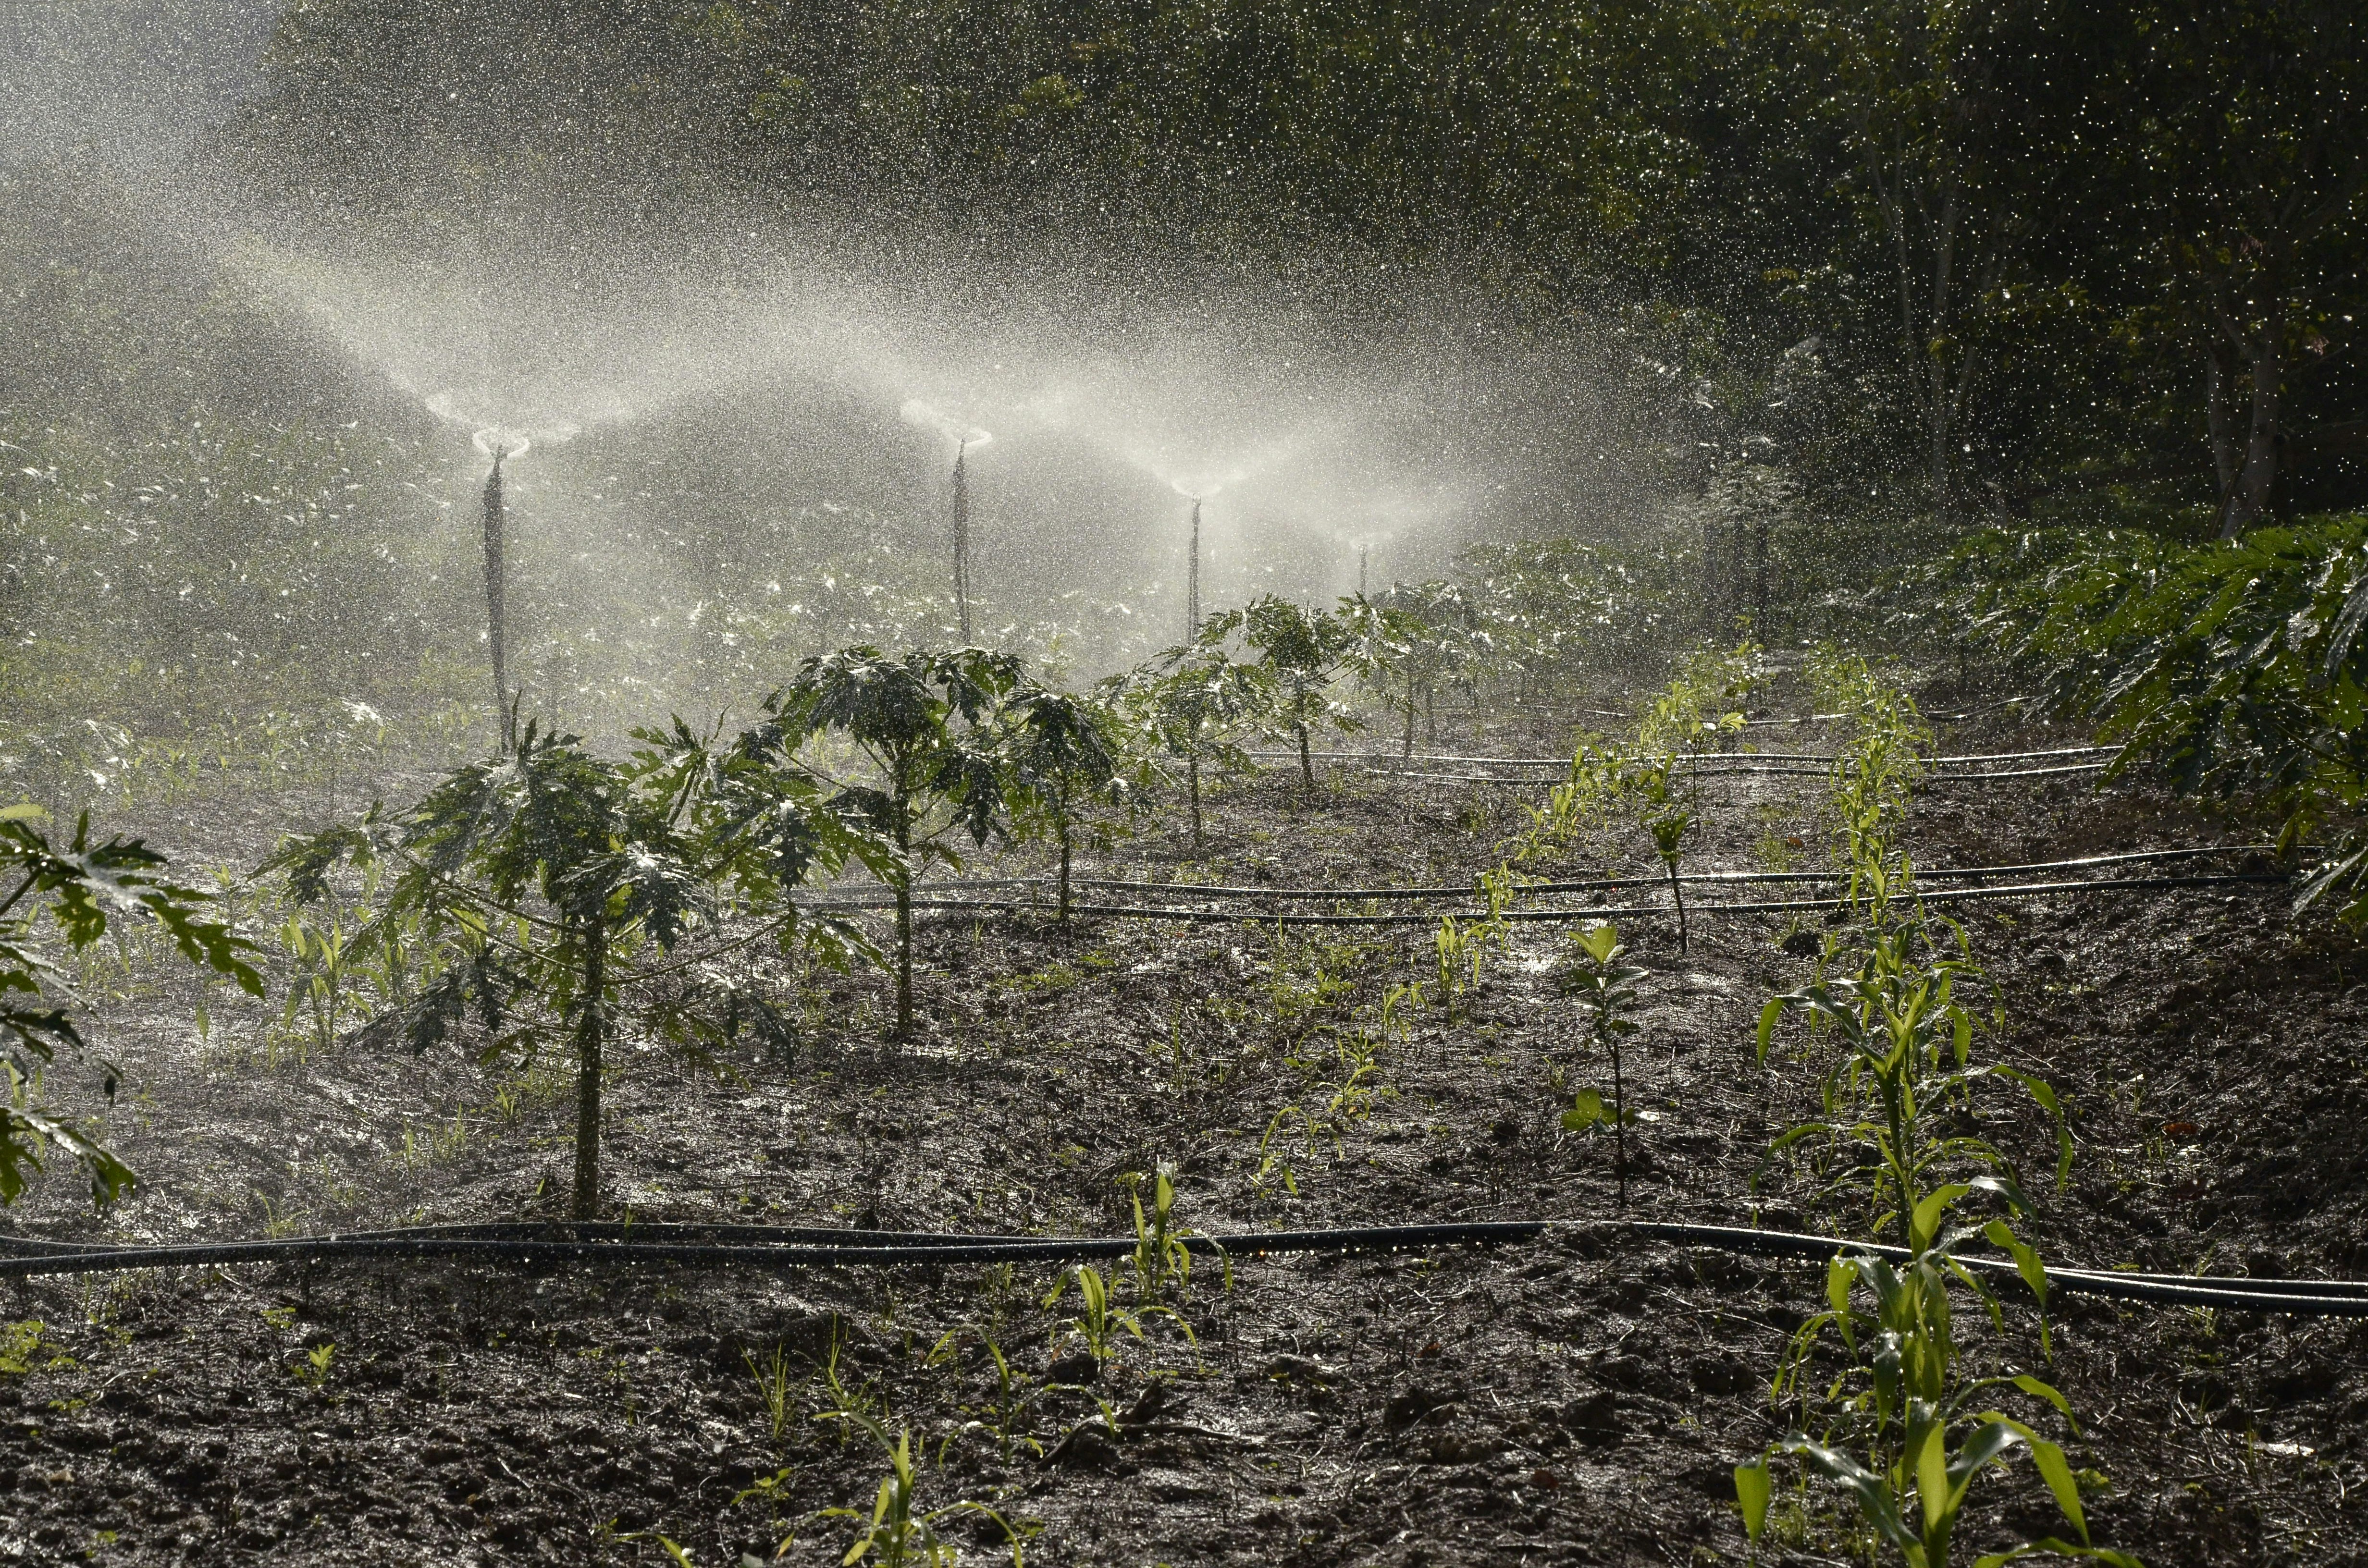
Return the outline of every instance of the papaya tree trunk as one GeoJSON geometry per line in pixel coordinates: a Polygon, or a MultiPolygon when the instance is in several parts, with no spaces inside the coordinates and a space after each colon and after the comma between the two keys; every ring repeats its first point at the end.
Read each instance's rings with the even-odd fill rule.
{"type": "Polygon", "coordinates": [[[1683,899],[1678,862],[1674,858],[1665,861],[1672,890],[1673,897],[1680,928],[1680,954],[1690,954],[1690,937],[1687,915],[1683,899]]]}
{"type": "Polygon", "coordinates": [[[910,1033],[913,1009],[912,999],[912,870],[909,858],[911,817],[909,793],[900,767],[894,797],[894,811],[898,860],[894,881],[898,955],[895,1030],[900,1037],[910,1033]]]}
{"type": "Polygon", "coordinates": [[[1197,752],[1188,753],[1187,765],[1188,791],[1193,845],[1197,850],[1203,844],[1203,822],[1201,807],[1199,760],[1197,752]]]}
{"type": "Polygon", "coordinates": [[[1071,906],[1072,846],[1069,816],[1064,797],[1055,797],[1055,821],[1059,855],[1058,883],[1058,919],[1064,924],[1069,917],[1071,906]]]}
{"type": "Polygon", "coordinates": [[[1402,760],[1411,762],[1415,734],[1417,687],[1416,676],[1410,663],[1407,670],[1404,708],[1404,720],[1402,760]]]}
{"type": "Polygon", "coordinates": [[[1302,767],[1304,790],[1311,797],[1315,790],[1308,726],[1304,721],[1294,724],[1302,767]]]}
{"type": "Polygon", "coordinates": [[[1624,1210],[1627,1165],[1625,1143],[1624,1081],[1618,1036],[1614,1033],[1609,1042],[1614,1075],[1615,1173],[1618,1206],[1624,1210]]]}
{"type": "Polygon", "coordinates": [[[601,1010],[608,933],[604,923],[597,919],[586,922],[582,990],[583,1011],[578,1022],[576,1042],[578,1059],[577,1119],[572,1213],[575,1220],[590,1220],[598,1214],[599,1204],[598,1143],[600,1133],[604,1021],[601,1010]]]}

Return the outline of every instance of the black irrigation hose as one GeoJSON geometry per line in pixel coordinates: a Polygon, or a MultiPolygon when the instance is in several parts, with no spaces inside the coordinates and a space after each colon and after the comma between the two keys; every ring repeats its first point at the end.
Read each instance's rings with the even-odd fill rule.
{"type": "MultiPolygon", "coordinates": [[[[1072,915],[1178,922],[1287,926],[1382,926],[1430,925],[1448,915],[1462,921],[1484,921],[1491,917],[1485,908],[1401,914],[1290,914],[1247,909],[1202,910],[1075,903],[1072,915]]],[[[2079,892],[2130,891],[2240,884],[2287,885],[2293,879],[2276,874],[2189,877],[2105,879],[1944,890],[1914,894],[1916,901],[1928,903],[1991,900],[2079,892]]],[[[1577,909],[1507,909],[1496,917],[1510,923],[1593,921],[1671,915],[1670,906],[1652,904],[1577,909]]],[[[1848,907],[1850,900],[1833,898],[1709,903],[1690,906],[1690,913],[1737,915],[1816,912],[1848,907]]],[[[915,899],[910,906],[916,911],[1015,913],[1045,909],[1043,901],[915,899]]],[[[887,907],[875,903],[810,907],[847,910],[887,907]]]]}
{"type": "MultiPolygon", "coordinates": [[[[829,1238],[814,1242],[672,1239],[649,1241],[571,1239],[566,1231],[654,1233],[669,1227],[553,1227],[540,1235],[388,1232],[243,1242],[149,1244],[103,1249],[41,1250],[0,1258],[0,1278],[118,1272],[131,1269],[353,1258],[433,1258],[541,1264],[585,1262],[684,1264],[779,1268],[1083,1261],[1133,1256],[1139,1243],[1133,1238],[1062,1238],[765,1230],[761,1227],[730,1228],[735,1232],[759,1231],[769,1237],[829,1238]]],[[[1546,1221],[1496,1221],[1186,1237],[1183,1244],[1197,1254],[1245,1258],[1286,1253],[1391,1253],[1534,1240],[1545,1232],[1546,1221]]]]}
{"type": "MultiPolygon", "coordinates": [[[[2049,1267],[2045,1270],[2050,1290],[2166,1304],[2294,1313],[2298,1315],[2368,1317],[2368,1282],[2282,1279],[2214,1280],[2192,1277],[2049,1267]]],[[[1822,1261],[1840,1253],[1870,1253],[1898,1262],[1909,1256],[1905,1249],[1821,1236],[1736,1227],[1653,1221],[1625,1221],[1624,1229],[1680,1244],[1710,1247],[1724,1251],[1822,1261]]],[[[1970,1256],[1958,1259],[1970,1270],[2013,1279],[2020,1278],[2011,1260],[1970,1256]]]]}
{"type": "MultiPolygon", "coordinates": [[[[1074,877],[1072,887],[1155,892],[1195,898],[1244,898],[1277,902],[1402,902],[1473,896],[1473,882],[1393,887],[1282,888],[1074,877]]],[[[1918,868],[1914,876],[1925,880],[1956,881],[2049,871],[2102,865],[2163,861],[2233,854],[2274,855],[2272,845],[2234,845],[2112,853],[2052,861],[1982,867],[1918,868]]],[[[1841,881],[1847,873],[1828,870],[1777,872],[1722,871],[1682,873],[1679,880],[1688,885],[1756,884],[1841,881]]],[[[1667,879],[1661,875],[1522,884],[1515,891],[1524,896],[1666,886],[1667,879]]],[[[1050,890],[1054,884],[1049,877],[968,879],[935,886],[951,891],[1011,887],[1050,890]]],[[[860,909],[893,907],[893,898],[869,890],[856,900],[809,905],[814,908],[860,909]]],[[[927,886],[916,891],[928,897],[927,886]]]]}
{"type": "MultiPolygon", "coordinates": [[[[1937,770],[1924,774],[1915,781],[1919,785],[2017,778],[2101,771],[2113,764],[2101,762],[2012,770],[1937,770]]],[[[1545,776],[1520,777],[1497,774],[1444,773],[1368,767],[1363,770],[1368,776],[1429,781],[1445,781],[1533,787],[1559,782],[1545,776]]],[[[1693,768],[1687,776],[1703,779],[1731,777],[1830,777],[1830,769],[1781,766],[1720,766],[1693,768]]]]}
{"type": "MultiPolygon", "coordinates": [[[[1061,1238],[801,1229],[735,1225],[513,1222],[420,1227],[266,1241],[114,1246],[0,1237],[0,1277],[75,1275],[148,1268],[368,1257],[435,1258],[524,1263],[664,1263],[781,1268],[1104,1260],[1132,1256],[1140,1244],[1133,1237],[1061,1238]]],[[[1903,1261],[1905,1249],[1825,1236],[1742,1227],[1661,1221],[1574,1221],[1540,1220],[1368,1227],[1183,1237],[1182,1244],[1195,1254],[1243,1259],[1286,1254],[1392,1254],[1538,1241],[1551,1229],[1611,1231],[1733,1253],[1821,1261],[1844,1253],[1867,1253],[1903,1261]]],[[[2222,1279],[2050,1267],[2050,1290],[2157,1303],[2326,1316],[2368,1316],[2368,1282],[2286,1279],[2222,1279]]],[[[2010,1260],[1962,1256],[1965,1267],[2009,1280],[2019,1278],[2010,1260]]]]}

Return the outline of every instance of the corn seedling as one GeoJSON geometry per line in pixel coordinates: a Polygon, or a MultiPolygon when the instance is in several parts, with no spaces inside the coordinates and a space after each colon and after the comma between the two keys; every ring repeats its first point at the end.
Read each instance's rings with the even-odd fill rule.
{"type": "Polygon", "coordinates": [[[1174,1165],[1165,1160],[1158,1162],[1152,1176],[1153,1202],[1147,1217],[1142,1199],[1138,1175],[1132,1202],[1137,1245],[1132,1259],[1138,1303],[1160,1303],[1171,1281],[1180,1301],[1189,1297],[1191,1254],[1183,1238],[1195,1233],[1175,1221],[1174,1165]]]}
{"type": "MultiPolygon", "coordinates": [[[[1048,1311],[1058,1304],[1070,1284],[1074,1283],[1080,1301],[1076,1314],[1057,1324],[1053,1331],[1053,1345],[1056,1350],[1063,1337],[1074,1332],[1097,1362],[1108,1362],[1118,1353],[1117,1336],[1121,1330],[1132,1335],[1139,1344],[1144,1340],[1141,1313],[1121,1310],[1113,1300],[1106,1278],[1091,1265],[1077,1265],[1063,1273],[1042,1302],[1048,1311]]],[[[1144,1312],[1167,1310],[1144,1307],[1144,1312]]]]}
{"type": "Polygon", "coordinates": [[[1819,1439],[1797,1430],[1734,1474],[1748,1535],[1756,1544],[1767,1531],[1773,1460],[1795,1458],[1843,1488],[1879,1542],[1907,1568],[1947,1568],[1954,1535],[1975,1481],[2021,1449],[2028,1453],[2075,1539],[2048,1536],[1980,1557],[1975,1568],[1992,1568],[2025,1556],[2051,1554],[2136,1568],[2134,1558],[2091,1543],[2074,1473],[2061,1448],[2016,1417],[1987,1405],[1996,1394],[2013,1390],[2073,1421],[2069,1403],[2055,1388],[2026,1373],[1968,1378],[1952,1331],[1952,1286],[1969,1290],[2003,1326],[1996,1298],[1954,1256],[1956,1247],[1979,1235],[2012,1247],[2027,1283],[2044,1292],[2044,1274],[2035,1256],[2012,1240],[2004,1224],[1951,1226],[1951,1210],[1975,1189],[1974,1184],[1952,1182],[1925,1194],[1907,1219],[1909,1258],[1903,1264],[1868,1254],[1837,1256],[1827,1267],[1827,1309],[1797,1330],[1770,1392],[1776,1401],[1804,1395],[1804,1381],[1831,1329],[1850,1360],[1824,1395],[1830,1418],[1819,1439]]]}
{"type": "MultiPolygon", "coordinates": [[[[1904,1233],[1938,1174],[1971,1165],[2024,1208],[2009,1156],[1987,1139],[1940,1130],[1939,1114],[1951,1103],[1969,1103],[1973,1087],[1988,1078],[2020,1085],[2055,1123],[2059,1149],[2058,1185],[2067,1180],[2072,1148],[2058,1099],[2044,1080],[2014,1067],[1970,1060],[1976,1018],[1956,996],[1956,985],[1974,970],[1958,930],[1959,956],[1918,961],[1912,950],[1925,939],[1918,927],[1904,926],[1878,936],[1857,973],[1771,998],[1761,1012],[1757,1048],[1763,1065],[1777,1024],[1787,1010],[1799,1009],[1827,1027],[1840,1046],[1822,1082],[1822,1118],[1787,1129],[1770,1146],[1769,1158],[1804,1140],[1824,1140],[1830,1153],[1851,1147],[1871,1156],[1873,1177],[1868,1196],[1875,1234],[1895,1226],[1904,1233]]],[[[1833,1193],[1854,1179],[1855,1166],[1827,1190],[1833,1193]]]]}
{"type": "MultiPolygon", "coordinates": [[[[1637,1005],[1636,983],[1645,977],[1646,971],[1622,963],[1627,950],[1620,942],[1616,926],[1606,923],[1573,934],[1574,963],[1566,980],[1586,1011],[1595,1046],[1609,1057],[1613,1074],[1613,1103],[1609,1116],[1615,1136],[1615,1173],[1619,1203],[1624,1208],[1626,1174],[1625,1131],[1631,1117],[1625,1107],[1621,1040],[1639,1028],[1630,1014],[1637,1005]]],[[[1561,1121],[1566,1131],[1581,1132],[1607,1119],[1600,1091],[1580,1090],[1561,1121]]]]}
{"type": "Polygon", "coordinates": [[[939,1520],[972,1513],[990,1518],[1006,1532],[1014,1568],[1025,1568],[1020,1534],[997,1511],[967,1499],[924,1511],[917,1506],[917,1478],[909,1431],[899,1431],[892,1440],[884,1426],[864,1415],[837,1411],[829,1417],[851,1422],[873,1437],[886,1455],[890,1471],[882,1481],[868,1517],[860,1509],[836,1507],[823,1510],[823,1517],[856,1520],[859,1533],[842,1561],[843,1568],[868,1562],[881,1568],[957,1568],[962,1553],[938,1532],[939,1520]]]}

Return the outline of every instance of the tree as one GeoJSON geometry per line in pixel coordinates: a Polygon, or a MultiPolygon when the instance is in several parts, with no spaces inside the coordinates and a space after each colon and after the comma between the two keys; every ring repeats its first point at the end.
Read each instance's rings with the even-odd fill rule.
{"type": "Polygon", "coordinates": [[[1249,758],[1235,738],[1275,705],[1269,673],[1261,665],[1233,660],[1223,646],[1204,642],[1170,650],[1156,669],[1138,669],[1127,679],[1123,701],[1129,714],[1158,751],[1183,762],[1193,843],[1197,849],[1204,841],[1201,772],[1212,761],[1230,770],[1247,767],[1249,758]]]}
{"type": "MultiPolygon", "coordinates": [[[[1316,723],[1328,722],[1346,733],[1363,727],[1356,716],[1331,698],[1331,687],[1339,676],[1358,667],[1364,652],[1356,623],[1350,618],[1321,609],[1312,609],[1270,594],[1240,609],[1226,611],[1208,619],[1199,642],[1202,647],[1220,647],[1235,634],[1256,653],[1275,697],[1269,719],[1296,739],[1305,791],[1311,795],[1315,790],[1309,733],[1316,723]]],[[[1344,607],[1363,605],[1361,598],[1343,599],[1344,607]]]]}
{"type": "MultiPolygon", "coordinates": [[[[165,880],[166,858],[138,841],[115,836],[93,846],[86,812],[78,821],[71,845],[55,848],[35,824],[47,815],[38,805],[0,807],[0,878],[14,883],[0,899],[0,1035],[11,1047],[6,1065],[7,1096],[0,1106],[0,1204],[11,1203],[25,1190],[27,1168],[40,1169],[45,1147],[63,1152],[87,1171],[95,1201],[108,1203],[132,1186],[135,1176],[119,1157],[71,1121],[43,1109],[35,1100],[38,1070],[28,1062],[52,1063],[61,1046],[79,1053],[85,1045],[70,1006],[60,1000],[65,983],[38,950],[39,928],[45,913],[71,949],[85,950],[108,933],[110,919],[146,918],[161,926],[188,961],[232,979],[252,996],[263,995],[262,980],[245,956],[255,949],[215,916],[212,896],[165,880]]],[[[111,1101],[118,1077],[110,1067],[105,1086],[111,1101]]]]}
{"type": "Polygon", "coordinates": [[[785,749],[792,753],[812,736],[828,733],[845,735],[871,765],[880,784],[846,784],[833,799],[836,808],[859,815],[894,847],[885,874],[894,893],[897,948],[897,1033],[909,1033],[912,1017],[911,899],[914,881],[933,863],[960,867],[959,856],[945,841],[959,828],[980,846],[1003,825],[1004,775],[995,726],[998,706],[1019,684],[1023,670],[1018,656],[973,648],[943,652],[914,650],[895,659],[866,644],[806,659],[794,681],[765,703],[785,749]]]}
{"type": "Polygon", "coordinates": [[[999,720],[1004,737],[999,749],[1007,774],[1006,797],[1024,835],[1051,834],[1058,848],[1058,918],[1066,921],[1071,906],[1072,832],[1081,812],[1099,802],[1122,803],[1133,797],[1133,788],[1121,772],[1126,759],[1122,740],[1110,710],[1097,701],[1032,685],[1017,689],[1002,705],[999,720]]]}
{"type": "Polygon", "coordinates": [[[2109,64],[2100,91],[2113,123],[2117,170],[2146,203],[2145,260],[2182,302],[2201,353],[2206,419],[2225,539],[2261,521],[2280,473],[2295,382],[2341,358],[2359,338],[2352,306],[2368,303],[2361,290],[2362,196],[2368,187],[2368,39],[2358,7],[2332,0],[2154,0],[2090,25],[2109,31],[2098,43],[2109,64]]]}
{"type": "MultiPolygon", "coordinates": [[[[644,746],[624,764],[596,757],[575,736],[539,734],[529,722],[512,754],[457,768],[400,818],[389,820],[375,807],[359,822],[290,842],[265,864],[302,903],[320,899],[336,865],[388,859],[398,869],[382,906],[353,941],[358,958],[416,917],[437,946],[433,978],[393,1020],[417,1051],[427,1050],[472,1012],[490,1037],[484,1057],[570,1047],[575,1056],[577,1097],[572,1215],[587,1220],[598,1212],[598,1147],[605,1047],[620,1015],[672,1034],[734,1035],[749,1010],[737,993],[632,1004],[629,994],[653,976],[630,962],[644,944],[663,954],[719,920],[724,908],[780,921],[784,943],[800,937],[839,963],[861,940],[837,922],[802,922],[787,893],[817,869],[834,869],[854,856],[885,869],[885,849],[824,801],[822,783],[791,765],[778,731],[760,726],[719,751],[676,722],[672,732],[637,732],[644,746]]],[[[759,1024],[780,1025],[759,1006],[759,1024]]]]}

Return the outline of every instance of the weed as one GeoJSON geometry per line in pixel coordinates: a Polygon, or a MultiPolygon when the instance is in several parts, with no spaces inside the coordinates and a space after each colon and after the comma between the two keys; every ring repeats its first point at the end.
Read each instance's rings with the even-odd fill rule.
{"type": "Polygon", "coordinates": [[[760,1365],[748,1350],[744,1349],[743,1358],[757,1386],[768,1417],[771,1439],[777,1451],[783,1443],[791,1415],[791,1380],[785,1352],[781,1345],[777,1342],[767,1363],[760,1365]]]}
{"type": "Polygon", "coordinates": [[[315,1390],[324,1387],[330,1378],[336,1349],[335,1344],[324,1344],[307,1352],[304,1360],[291,1366],[291,1373],[300,1383],[315,1390]]]}

